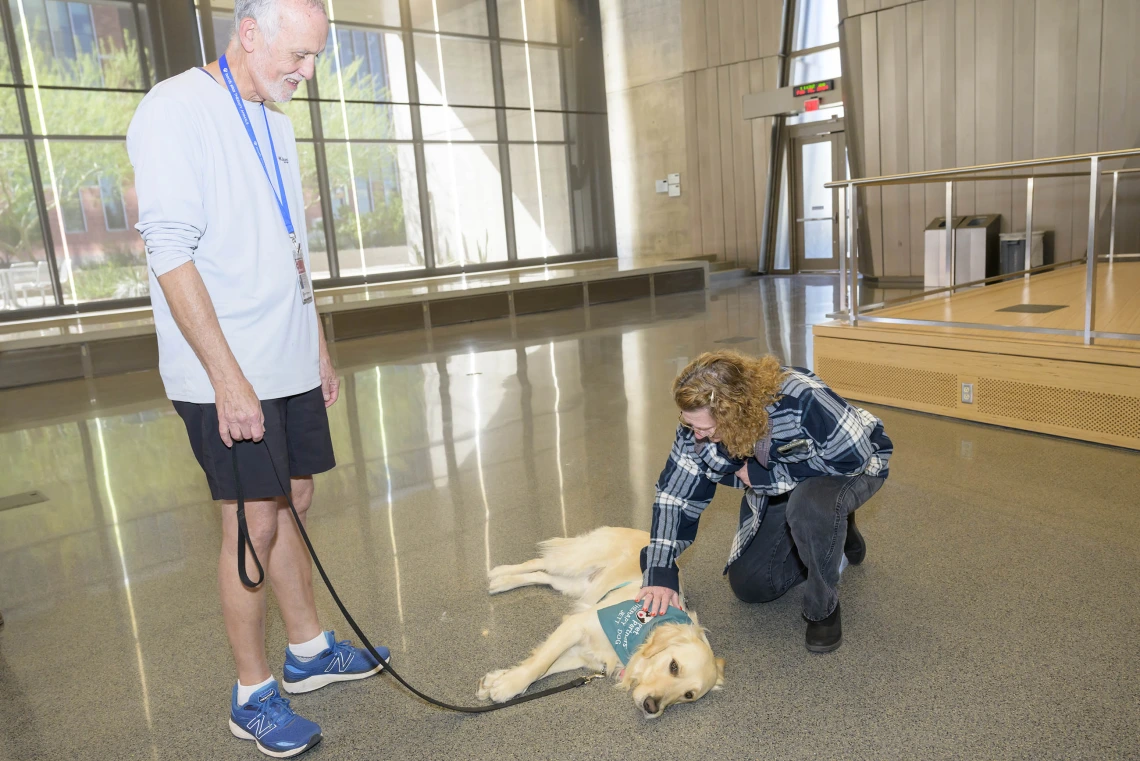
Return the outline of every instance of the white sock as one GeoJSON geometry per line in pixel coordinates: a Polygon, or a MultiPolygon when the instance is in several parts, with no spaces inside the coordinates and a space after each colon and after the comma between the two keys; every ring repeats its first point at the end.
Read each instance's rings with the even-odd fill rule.
{"type": "Polygon", "coordinates": [[[271,675],[269,678],[258,684],[251,686],[242,685],[239,680],[237,684],[237,699],[238,705],[244,705],[249,701],[253,694],[274,682],[275,678],[271,675]]]}
{"type": "Polygon", "coordinates": [[[849,564],[849,561],[844,553],[841,557],[841,562],[839,572],[841,576],[844,570],[849,564]]]}
{"type": "Polygon", "coordinates": [[[289,650],[295,656],[302,659],[307,659],[315,657],[319,655],[328,648],[328,643],[325,632],[322,632],[309,641],[299,644],[289,644],[289,650]]]}

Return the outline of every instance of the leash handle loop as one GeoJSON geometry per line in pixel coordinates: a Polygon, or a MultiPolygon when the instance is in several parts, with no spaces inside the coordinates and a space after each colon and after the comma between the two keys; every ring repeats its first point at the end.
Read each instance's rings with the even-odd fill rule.
{"type": "Polygon", "coordinates": [[[237,495],[237,519],[238,525],[237,548],[237,565],[239,578],[244,586],[251,589],[255,588],[263,583],[265,576],[264,570],[257,556],[249,534],[245,512],[245,504],[244,493],[240,479],[240,473],[238,465],[237,448],[239,442],[235,441],[231,447],[232,458],[237,495]],[[247,573],[245,551],[247,547],[260,576],[256,582],[252,581],[247,573]]]}

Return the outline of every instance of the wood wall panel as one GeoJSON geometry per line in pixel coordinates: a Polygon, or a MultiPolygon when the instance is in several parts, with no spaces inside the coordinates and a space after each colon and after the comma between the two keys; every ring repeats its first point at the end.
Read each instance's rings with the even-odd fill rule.
{"type": "MultiPolygon", "coordinates": [[[[845,25],[856,70],[847,72],[846,83],[851,89],[847,122],[857,177],[1088,151],[1140,146],[1140,2],[1133,0],[847,0],[845,25]]],[[[782,0],[684,0],[681,4],[683,41],[686,174],[682,184],[692,219],[690,238],[695,250],[752,266],[761,236],[769,159],[770,119],[744,121],[739,112],[743,95],[774,88],[782,0]]],[[[871,274],[892,277],[921,277],[924,261],[924,227],[931,218],[944,214],[944,184],[864,191],[861,201],[868,253],[861,261],[871,274]]],[[[1055,252],[1061,261],[1083,254],[1087,229],[1087,180],[1043,179],[1037,182],[1034,228],[1053,230],[1055,252]]],[[[1025,229],[1025,180],[957,184],[957,213],[1001,213],[1003,233],[1025,229]]],[[[1140,214],[1122,212],[1117,250],[1140,250],[1140,214]]],[[[1140,205],[1140,179],[1122,182],[1122,209],[1140,205]]],[[[1110,182],[1102,186],[1106,241],[1110,182]]]]}
{"type": "Polygon", "coordinates": [[[689,209],[689,226],[691,253],[695,255],[706,254],[703,241],[702,200],[699,153],[701,148],[697,119],[699,105],[695,73],[690,72],[683,75],[686,160],[685,173],[682,177],[683,196],[689,209]]]}
{"type": "MultiPolygon", "coordinates": [[[[1074,139],[1073,153],[1083,153],[1097,151],[1101,66],[1102,16],[1103,0],[1080,0],[1077,10],[1077,38],[1075,79],[1074,139]]],[[[1072,223],[1073,251],[1076,257],[1088,249],[1088,181],[1071,180],[1073,187],[1072,223]]],[[[1100,182],[1099,206],[1103,208],[1111,186],[1110,182],[1100,182]]],[[[1107,252],[1107,235],[1100,235],[1099,239],[1104,247],[1103,253],[1107,252]]]]}
{"type": "MultiPolygon", "coordinates": [[[[907,124],[906,136],[909,171],[920,171],[926,168],[925,155],[925,130],[923,88],[923,58],[922,35],[924,6],[916,3],[905,6],[906,18],[907,124]]],[[[909,274],[914,277],[924,272],[924,224],[917,224],[917,220],[926,220],[930,215],[926,209],[925,198],[926,192],[923,185],[911,185],[908,189],[910,216],[908,230],[910,237],[910,251],[909,274]]]]}
{"type": "Polygon", "coordinates": [[[771,119],[743,120],[742,98],[749,93],[774,89],[782,0],[682,0],[683,88],[686,157],[682,188],[690,214],[689,240],[694,254],[715,254],[719,260],[739,262],[741,266],[756,267],[767,182],[771,119]]]}
{"type": "MultiPolygon", "coordinates": [[[[1058,46],[1059,30],[1057,26],[1060,15],[1055,3],[1053,8],[1047,8],[1045,3],[1037,3],[1035,17],[1036,44],[1034,61],[1035,69],[1033,109],[1034,119],[1033,156],[1062,155],[1060,138],[1058,132],[1059,110],[1061,106],[1059,90],[1057,86],[1061,64],[1058,46]]],[[[1035,201],[1042,212],[1059,204],[1061,200],[1061,180],[1046,180],[1036,182],[1035,201]]],[[[1071,219],[1064,230],[1056,229],[1056,223],[1047,226],[1044,213],[1038,214],[1035,207],[1035,227],[1052,226],[1055,230],[1054,238],[1057,251],[1061,258],[1067,259],[1071,241],[1071,219]]]]}
{"type": "MultiPolygon", "coordinates": [[[[856,170],[863,177],[895,171],[929,169],[1140,146],[1140,3],[1132,0],[851,0],[845,4],[848,33],[858,29],[858,72],[848,72],[847,85],[861,88],[849,98],[848,134],[861,142],[852,151],[861,158],[856,170]]],[[[884,189],[880,200],[868,191],[864,213],[873,252],[871,275],[918,276],[922,271],[922,230],[931,218],[944,214],[945,185],[929,184],[898,192],[884,189]]],[[[1034,228],[1052,231],[1055,253],[1059,261],[1083,256],[1087,243],[1087,179],[1038,179],[1035,193],[1034,228]]],[[[1001,213],[1003,232],[1025,230],[1025,180],[956,184],[956,213],[1001,213]]],[[[1127,211],[1140,205],[1140,180],[1122,181],[1118,251],[1140,251],[1140,215],[1127,211]]],[[[1111,182],[1103,182],[1097,247],[1106,246],[1111,182]]]]}
{"type": "MultiPolygon", "coordinates": [[[[750,120],[753,159],[754,197],[754,208],[752,212],[755,217],[758,243],[763,236],[763,228],[770,156],[772,119],[768,118],[750,120]]],[[[775,89],[776,81],[776,59],[771,58],[749,62],[750,92],[759,92],[775,89]]],[[[743,257],[740,262],[747,266],[759,266],[758,256],[752,262],[743,257]]]]}
{"type": "Polygon", "coordinates": [[[754,0],[720,0],[719,19],[720,29],[721,51],[720,64],[727,65],[741,62],[746,59],[746,53],[744,17],[744,2],[754,3],[754,0]]]}
{"type": "Polygon", "coordinates": [[[724,252],[726,261],[734,261],[737,255],[739,247],[735,198],[735,159],[733,154],[732,95],[730,72],[729,67],[719,67],[716,71],[716,78],[719,95],[717,116],[719,120],[719,138],[720,146],[722,195],[724,203],[724,252]]]}
{"type": "MultiPolygon", "coordinates": [[[[1033,157],[1034,134],[1033,113],[1033,98],[1036,70],[1034,65],[1036,41],[1035,28],[1036,9],[1034,0],[1013,0],[1013,62],[1012,121],[1011,160],[1021,160],[1033,157]]],[[[1014,184],[1015,190],[1013,196],[1014,207],[1011,231],[1025,231],[1026,219],[1026,181],[1019,181],[1014,184]]],[[[1035,220],[1034,228],[1045,229],[1039,220],[1035,220]]],[[[1035,207],[1035,217],[1039,213],[1035,207]]]]}
{"type": "MultiPolygon", "coordinates": [[[[910,171],[907,121],[908,111],[906,106],[908,69],[907,62],[906,7],[897,7],[877,14],[879,45],[879,113],[880,138],[880,169],[882,174],[898,174],[910,171]]],[[[882,252],[883,271],[911,274],[910,269],[910,188],[906,186],[892,186],[881,189],[883,207],[892,211],[883,215],[882,252]]]]}
{"type": "Polygon", "coordinates": [[[721,59],[721,48],[719,14],[719,8],[721,0],[704,0],[706,37],[707,43],[707,61],[709,67],[719,66],[721,59]]]}
{"type": "Polygon", "coordinates": [[[743,18],[745,53],[745,60],[751,62],[761,57],[760,46],[761,45],[759,24],[761,0],[746,0],[743,4],[743,18]]]}
{"type": "MultiPolygon", "coordinates": [[[[975,53],[975,0],[955,0],[953,9],[954,21],[954,45],[955,65],[952,69],[955,92],[955,164],[960,166],[975,165],[975,99],[976,93],[975,72],[976,68],[975,53]]],[[[975,213],[975,183],[964,183],[955,184],[955,214],[971,214],[975,213]]]]}
{"type": "MultiPolygon", "coordinates": [[[[925,165],[927,169],[936,169],[954,165],[953,144],[954,121],[942,118],[947,107],[943,93],[947,93],[952,107],[954,87],[949,74],[953,69],[947,67],[947,56],[952,67],[952,38],[953,26],[950,22],[949,0],[924,3],[923,50],[923,97],[925,165]]],[[[925,227],[926,222],[945,213],[944,188],[940,183],[923,185],[926,199],[924,220],[911,222],[925,227]]]]}
{"type": "Polygon", "coordinates": [[[750,92],[750,65],[746,61],[730,66],[730,122],[732,129],[733,163],[737,232],[737,250],[735,260],[740,264],[750,264],[757,261],[758,245],[754,174],[755,170],[751,127],[743,117],[742,108],[743,97],[750,92]]]}
{"type": "MultiPolygon", "coordinates": [[[[880,99],[877,18],[870,14],[850,21],[858,21],[862,56],[861,66],[863,87],[862,99],[865,142],[863,176],[877,176],[882,174],[880,134],[880,99]]],[[[883,258],[883,236],[882,193],[881,188],[864,188],[862,201],[865,205],[865,216],[871,249],[869,255],[876,274],[885,272],[883,258]]]]}
{"type": "MultiPolygon", "coordinates": [[[[1102,49],[1101,90],[1105,95],[1099,102],[1098,144],[1119,147],[1134,147],[1139,144],[1135,126],[1140,123],[1140,45],[1137,45],[1136,31],[1140,17],[1140,5],[1133,0],[1106,0],[1104,7],[1104,18],[1112,19],[1112,23],[1105,23],[1102,49]]],[[[1119,214],[1116,235],[1118,251],[1140,252],[1140,214],[1119,214]]],[[[1140,182],[1134,178],[1121,181],[1119,189],[1119,204],[1121,209],[1140,209],[1140,182]]],[[[1114,168],[1140,166],[1140,160],[1116,161],[1114,168]]],[[[1112,191],[1110,185],[1105,185],[1106,195],[1112,191]]]]}
{"type": "MultiPolygon", "coordinates": [[[[1012,160],[1012,117],[1013,49],[1008,43],[1013,34],[1013,2],[990,3],[978,2],[975,11],[976,33],[976,68],[975,122],[976,126],[975,161],[980,164],[1012,160]]],[[[978,213],[998,213],[1002,215],[1001,232],[1012,231],[1013,196],[1011,180],[975,183],[975,208],[978,213]]]]}
{"type": "Polygon", "coordinates": [[[682,0],[681,5],[682,60],[683,71],[690,72],[700,70],[708,67],[708,43],[706,25],[706,0],[682,0]]]}
{"type": "MultiPolygon", "coordinates": [[[[779,55],[780,28],[782,17],[782,0],[758,0],[759,50],[758,57],[763,58],[779,55]]],[[[776,84],[773,79],[772,89],[776,84]]]]}
{"type": "Polygon", "coordinates": [[[721,165],[718,93],[716,69],[705,69],[695,74],[695,87],[698,106],[696,118],[699,145],[698,149],[702,235],[703,245],[700,254],[716,254],[723,258],[724,250],[724,215],[723,190],[721,180],[721,165]]]}

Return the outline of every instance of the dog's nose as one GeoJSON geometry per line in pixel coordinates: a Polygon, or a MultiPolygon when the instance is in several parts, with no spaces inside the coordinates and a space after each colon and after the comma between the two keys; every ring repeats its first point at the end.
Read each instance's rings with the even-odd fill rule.
{"type": "Polygon", "coordinates": [[[659,708],[657,699],[653,697],[646,697],[643,703],[643,709],[648,714],[656,714],[659,708]]]}

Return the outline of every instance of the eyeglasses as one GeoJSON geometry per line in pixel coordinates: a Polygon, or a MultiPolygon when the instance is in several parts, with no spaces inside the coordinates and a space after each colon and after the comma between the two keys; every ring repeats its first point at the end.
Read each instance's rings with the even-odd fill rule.
{"type": "Polygon", "coordinates": [[[716,426],[709,428],[698,428],[691,425],[684,420],[683,415],[679,415],[679,423],[685,428],[693,432],[698,438],[711,438],[716,433],[716,426]]]}

